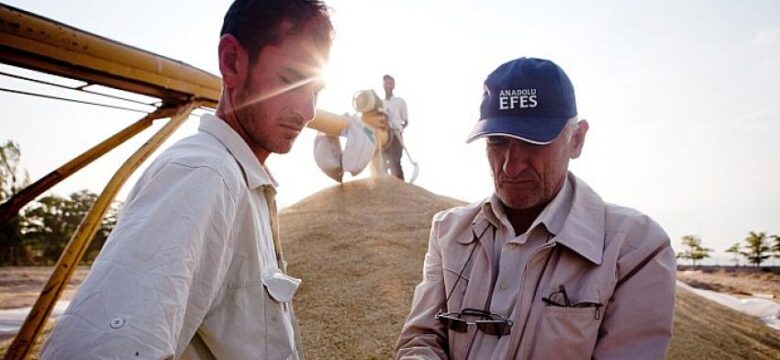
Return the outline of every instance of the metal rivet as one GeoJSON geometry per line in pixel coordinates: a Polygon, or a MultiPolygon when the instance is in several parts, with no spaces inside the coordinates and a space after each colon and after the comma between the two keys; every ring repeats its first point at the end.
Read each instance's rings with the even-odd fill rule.
{"type": "Polygon", "coordinates": [[[110,327],[114,329],[118,329],[122,327],[125,323],[125,320],[121,318],[115,318],[110,321],[110,327]]]}

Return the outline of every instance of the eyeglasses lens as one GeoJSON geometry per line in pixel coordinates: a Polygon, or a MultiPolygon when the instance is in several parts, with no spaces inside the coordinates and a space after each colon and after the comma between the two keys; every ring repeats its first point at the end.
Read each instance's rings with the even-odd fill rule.
{"type": "Polygon", "coordinates": [[[437,318],[441,321],[445,322],[448,328],[449,329],[458,332],[466,332],[468,327],[468,323],[464,320],[456,317],[452,315],[441,315],[437,318]]]}
{"type": "Polygon", "coordinates": [[[506,335],[510,334],[511,326],[509,322],[505,320],[483,320],[481,321],[477,321],[477,326],[479,330],[487,334],[492,335],[506,335]]]}

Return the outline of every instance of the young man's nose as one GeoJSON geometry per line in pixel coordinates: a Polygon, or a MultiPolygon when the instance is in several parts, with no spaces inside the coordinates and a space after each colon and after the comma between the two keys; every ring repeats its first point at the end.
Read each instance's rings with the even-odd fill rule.
{"type": "Polygon", "coordinates": [[[308,122],[312,120],[316,113],[317,94],[307,86],[303,86],[295,90],[295,98],[293,108],[296,114],[301,117],[304,121],[308,122]]]}

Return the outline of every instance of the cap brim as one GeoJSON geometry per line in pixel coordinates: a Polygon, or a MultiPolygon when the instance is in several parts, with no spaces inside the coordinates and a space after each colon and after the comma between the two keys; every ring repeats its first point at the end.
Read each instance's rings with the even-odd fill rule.
{"type": "Polygon", "coordinates": [[[555,140],[568,120],[567,118],[559,119],[524,117],[520,120],[516,117],[504,117],[500,118],[483,119],[477,122],[466,141],[468,143],[480,138],[490,136],[507,136],[531,143],[542,145],[548,144],[555,140]]]}

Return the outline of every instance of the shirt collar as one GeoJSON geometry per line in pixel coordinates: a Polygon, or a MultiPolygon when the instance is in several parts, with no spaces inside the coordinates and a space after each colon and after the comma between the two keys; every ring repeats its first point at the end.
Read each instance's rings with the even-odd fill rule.
{"type": "MultiPolygon", "coordinates": [[[[601,198],[573,174],[569,172],[562,188],[554,198],[543,210],[529,228],[529,232],[542,225],[546,231],[554,236],[553,240],[571,250],[595,264],[600,264],[602,260],[605,234],[605,207],[601,198]]],[[[512,230],[511,224],[505,214],[502,204],[495,193],[484,202],[480,211],[472,224],[475,231],[482,229],[489,224],[496,227],[504,226],[512,230]]]]}
{"type": "Polygon", "coordinates": [[[261,164],[250,148],[242,138],[223,120],[210,113],[206,113],[201,116],[201,120],[198,130],[211,134],[221,142],[236,160],[243,171],[247,185],[250,189],[254,189],[264,186],[270,186],[275,191],[278,184],[265,166],[261,164]]]}
{"type": "MultiPolygon", "coordinates": [[[[555,235],[559,233],[565,221],[570,207],[571,207],[572,195],[571,186],[567,177],[561,189],[552,200],[542,211],[532,223],[527,232],[534,230],[537,226],[542,225],[550,234],[555,235]]],[[[505,213],[503,204],[495,193],[482,204],[482,212],[486,220],[490,222],[493,226],[500,227],[502,226],[512,230],[512,225],[505,213]]]]}

